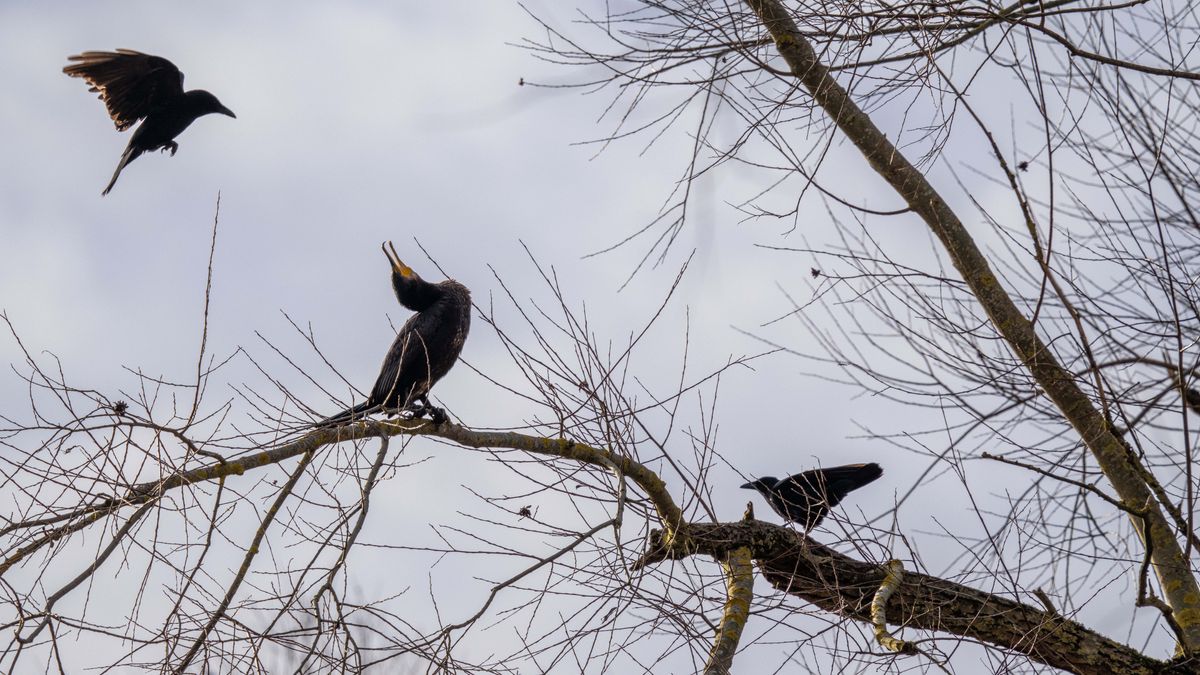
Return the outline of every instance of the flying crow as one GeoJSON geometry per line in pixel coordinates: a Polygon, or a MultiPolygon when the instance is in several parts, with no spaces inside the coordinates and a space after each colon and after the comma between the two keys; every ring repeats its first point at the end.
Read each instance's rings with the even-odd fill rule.
{"type": "Polygon", "coordinates": [[[183,91],[183,73],[173,64],[164,58],[126,49],[119,49],[115,52],[89,51],[68,58],[73,62],[62,69],[69,76],[83,78],[105,103],[118,131],[124,131],[140,120],[144,120],[134,132],[103,195],[108,194],[124,167],[146,151],[169,149],[172,157],[179,147],[174,139],[199,117],[213,112],[235,117],[234,113],[220,103],[214,95],[204,90],[183,91]]]}

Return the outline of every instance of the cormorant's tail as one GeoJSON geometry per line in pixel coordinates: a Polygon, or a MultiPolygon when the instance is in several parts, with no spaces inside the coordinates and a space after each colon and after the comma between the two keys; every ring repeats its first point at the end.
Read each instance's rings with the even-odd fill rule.
{"type": "Polygon", "coordinates": [[[134,147],[131,143],[124,151],[118,164],[110,181],[102,193],[102,196],[108,194],[113,187],[123,169],[132,161],[142,154],[142,150],[134,147]]]}
{"type": "Polygon", "coordinates": [[[352,421],[356,418],[364,418],[367,412],[377,407],[369,402],[363,402],[344,411],[322,420],[313,424],[313,428],[320,428],[337,426],[352,421]]]}

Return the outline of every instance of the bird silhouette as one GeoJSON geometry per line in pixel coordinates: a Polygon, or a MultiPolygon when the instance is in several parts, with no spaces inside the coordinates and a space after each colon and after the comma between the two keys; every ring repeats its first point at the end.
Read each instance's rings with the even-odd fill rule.
{"type": "Polygon", "coordinates": [[[119,49],[114,52],[90,51],[67,58],[73,62],[62,69],[65,74],[84,79],[103,101],[118,131],[125,131],[139,120],[143,120],[133,134],[103,194],[110,192],[123,169],[143,153],[154,150],[169,150],[172,157],[179,148],[174,139],[199,117],[212,113],[237,117],[212,94],[203,90],[183,91],[183,73],[167,59],[127,49],[119,49]]]}
{"type": "Polygon", "coordinates": [[[415,417],[429,411],[436,424],[445,420],[444,411],[430,405],[427,397],[433,385],[447,374],[459,357],[469,331],[471,305],[469,289],[452,279],[432,284],[424,280],[400,260],[390,241],[382,248],[392,267],[391,281],[397,298],[403,306],[416,312],[400,329],[384,360],[381,371],[367,400],[342,412],[318,422],[315,426],[330,426],[354,421],[379,410],[393,414],[409,409],[415,417]]]}
{"type": "Polygon", "coordinates": [[[830,508],[841,502],[847,494],[878,479],[884,473],[877,463],[865,463],[810,470],[782,479],[766,476],[740,486],[744,489],[754,489],[763,495],[774,510],[787,521],[798,523],[807,531],[817,526],[827,514],[830,508]]]}

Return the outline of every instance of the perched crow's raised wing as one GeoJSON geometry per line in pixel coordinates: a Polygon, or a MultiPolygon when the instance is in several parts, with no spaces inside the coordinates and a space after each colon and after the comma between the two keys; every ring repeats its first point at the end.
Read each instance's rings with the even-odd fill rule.
{"type": "Polygon", "coordinates": [[[164,58],[126,49],[119,49],[115,52],[91,51],[68,57],[73,63],[64,67],[63,72],[70,76],[83,78],[106,104],[109,113],[119,131],[124,131],[155,110],[183,96],[183,74],[174,64],[164,58]]]}

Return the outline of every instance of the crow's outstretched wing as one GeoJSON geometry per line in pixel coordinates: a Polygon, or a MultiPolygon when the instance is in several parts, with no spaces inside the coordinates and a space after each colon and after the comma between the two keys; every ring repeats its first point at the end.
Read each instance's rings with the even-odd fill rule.
{"type": "Polygon", "coordinates": [[[119,49],[114,52],[90,51],[69,57],[70,64],[62,69],[69,76],[83,78],[105,103],[111,118],[119,131],[124,131],[157,109],[170,104],[183,95],[183,74],[174,64],[164,58],[126,49],[119,49]]]}

